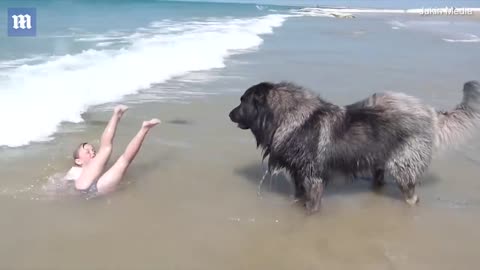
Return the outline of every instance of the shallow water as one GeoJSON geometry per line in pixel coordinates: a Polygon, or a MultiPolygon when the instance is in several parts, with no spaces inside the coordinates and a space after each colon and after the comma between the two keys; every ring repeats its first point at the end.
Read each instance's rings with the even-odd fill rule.
{"type": "MultiPolygon", "coordinates": [[[[153,130],[119,191],[109,196],[88,200],[74,196],[54,199],[41,193],[31,191],[14,197],[4,194],[0,197],[3,213],[7,214],[0,224],[4,234],[0,252],[2,256],[2,267],[9,269],[78,269],[82,268],[109,269],[146,269],[161,268],[200,269],[291,268],[310,269],[319,267],[369,269],[469,269],[476,263],[477,247],[480,236],[476,228],[480,218],[479,184],[476,178],[480,167],[457,153],[435,161],[418,190],[421,200],[420,206],[412,208],[404,204],[398,191],[391,181],[381,193],[372,192],[367,181],[345,184],[341,179],[328,189],[321,212],[307,218],[302,207],[291,202],[292,186],[282,177],[277,175],[272,183],[264,181],[262,197],[257,196],[257,186],[264,171],[250,134],[236,129],[225,117],[228,109],[236,103],[236,95],[194,101],[191,105],[149,104],[131,108],[121,125],[116,143],[115,159],[126,143],[141,115],[160,115],[166,120],[173,117],[188,120],[192,123],[182,125],[165,123],[153,130]]],[[[47,156],[52,160],[55,168],[41,175],[45,176],[65,166],[61,153],[72,139],[65,135],[47,156]]],[[[84,135],[91,136],[96,132],[91,129],[84,135]]],[[[11,167],[11,177],[19,168],[11,167]]],[[[41,157],[36,157],[36,163],[41,165],[41,157]]],[[[32,174],[35,167],[29,167],[32,174]]]]}

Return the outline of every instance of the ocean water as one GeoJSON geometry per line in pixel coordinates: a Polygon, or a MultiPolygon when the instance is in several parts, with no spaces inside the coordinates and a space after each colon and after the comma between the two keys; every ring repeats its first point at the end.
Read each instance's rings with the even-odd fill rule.
{"type": "MultiPolygon", "coordinates": [[[[11,38],[2,36],[0,45],[0,105],[2,109],[0,121],[7,131],[0,136],[0,145],[21,146],[36,140],[46,140],[62,121],[76,122],[81,121],[80,114],[90,106],[112,101],[150,86],[189,72],[223,67],[225,58],[232,54],[254,49],[262,43],[260,35],[272,33],[273,28],[281,26],[285,19],[284,15],[260,11],[255,6],[197,3],[142,1],[96,2],[77,2],[48,1],[27,3],[23,2],[22,6],[36,6],[38,16],[38,35],[33,38],[11,38]]],[[[2,11],[11,5],[1,2],[2,11]]],[[[4,27],[0,32],[6,32],[4,27]]]]}
{"type": "MultiPolygon", "coordinates": [[[[292,7],[290,1],[257,1],[258,4],[230,3],[162,1],[52,1],[1,1],[0,6],[0,22],[6,21],[6,8],[20,6],[37,8],[37,36],[30,38],[14,38],[0,34],[0,121],[3,127],[0,137],[0,146],[7,147],[25,146],[33,142],[51,140],[62,123],[77,123],[82,121],[81,114],[93,106],[116,101],[127,95],[135,94],[152,86],[193,72],[224,68],[226,59],[233,54],[247,53],[257,50],[261,47],[266,36],[272,35],[289,19],[301,17],[332,17],[327,13],[298,12],[298,7],[292,7]]],[[[335,6],[347,6],[354,9],[367,7],[372,9],[369,14],[360,13],[364,17],[371,17],[372,28],[388,25],[395,31],[415,31],[431,36],[432,42],[442,47],[446,43],[471,43],[473,47],[468,47],[456,56],[450,55],[445,57],[461,57],[478,48],[480,36],[477,20],[462,20],[439,18],[424,18],[399,14],[388,16],[383,15],[380,11],[385,9],[418,8],[425,5],[442,6],[453,3],[457,6],[478,6],[477,1],[400,1],[365,1],[322,1],[322,5],[335,6]]],[[[331,24],[331,31],[352,31],[360,36],[364,31],[355,29],[354,24],[345,25],[344,21],[338,20],[331,24]]],[[[340,46],[350,45],[330,42],[315,45],[324,47],[327,54],[340,46]]],[[[415,49],[415,44],[401,48],[382,47],[382,50],[395,50],[401,54],[415,49]]],[[[161,99],[177,93],[158,91],[154,98],[161,99]]],[[[295,6],[318,4],[314,1],[299,1],[295,6]]],[[[371,53],[360,48],[353,57],[371,53]]],[[[0,23],[0,33],[6,33],[6,25],[0,23]]],[[[323,21],[307,21],[309,25],[321,24],[323,21]]],[[[382,37],[378,36],[378,42],[382,42],[382,37]]],[[[369,48],[365,43],[363,49],[369,48]]]]}

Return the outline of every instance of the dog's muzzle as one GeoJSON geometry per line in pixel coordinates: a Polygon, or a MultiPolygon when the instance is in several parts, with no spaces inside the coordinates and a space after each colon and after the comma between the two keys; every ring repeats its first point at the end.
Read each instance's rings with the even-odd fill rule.
{"type": "Polygon", "coordinates": [[[241,122],[238,116],[237,108],[235,108],[229,113],[229,117],[232,122],[236,123],[239,128],[242,129],[248,129],[249,127],[241,122]]]}
{"type": "Polygon", "coordinates": [[[231,121],[236,123],[236,121],[234,115],[235,109],[233,110],[229,113],[229,117],[231,121]]]}

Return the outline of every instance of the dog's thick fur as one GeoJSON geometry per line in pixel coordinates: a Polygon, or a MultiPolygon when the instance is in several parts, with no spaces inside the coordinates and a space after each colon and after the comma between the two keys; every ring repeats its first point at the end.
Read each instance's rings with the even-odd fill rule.
{"type": "Polygon", "coordinates": [[[295,181],[296,197],[306,199],[305,205],[309,213],[318,211],[325,186],[335,171],[350,175],[365,172],[372,173],[375,186],[383,185],[384,172],[392,175],[409,204],[416,204],[418,200],[415,189],[418,179],[427,169],[435,152],[445,146],[452,145],[470,133],[480,121],[480,82],[471,81],[464,84],[462,102],[450,111],[439,111],[415,98],[405,94],[392,92],[378,93],[358,102],[345,106],[338,106],[327,101],[312,92],[292,83],[286,82],[275,83],[263,82],[252,86],[242,95],[240,105],[232,110],[228,117],[242,129],[250,129],[257,141],[257,146],[264,150],[264,158],[268,157],[268,166],[270,171],[285,169],[295,181]]]}

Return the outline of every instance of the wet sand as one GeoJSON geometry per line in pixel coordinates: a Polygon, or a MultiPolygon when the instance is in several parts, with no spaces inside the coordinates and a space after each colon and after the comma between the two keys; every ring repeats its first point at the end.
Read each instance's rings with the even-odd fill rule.
{"type": "MultiPolygon", "coordinates": [[[[238,104],[241,93],[250,85],[264,79],[275,80],[290,79],[321,91],[324,97],[341,104],[357,100],[376,90],[387,88],[408,91],[433,105],[451,108],[461,100],[460,82],[472,78],[478,62],[468,47],[457,56],[455,47],[442,43],[424,54],[418,54],[416,63],[402,62],[408,53],[402,51],[395,55],[386,50],[363,51],[362,46],[386,46],[392,42],[386,37],[375,43],[351,35],[351,30],[367,29],[367,40],[375,38],[367,24],[351,26],[348,31],[332,31],[322,24],[314,25],[310,19],[289,22],[272,37],[267,37],[259,53],[230,58],[226,68],[188,76],[184,80],[158,86],[163,90],[174,85],[182,89],[207,92],[213,95],[190,97],[182,102],[172,92],[172,98],[140,103],[141,95],[122,100],[131,107],[119,126],[112,160],[118,157],[143,120],[158,117],[164,122],[151,131],[119,190],[109,196],[91,199],[77,196],[55,196],[43,190],[50,176],[69,169],[73,146],[86,140],[98,145],[98,139],[110,115],[111,104],[93,108],[83,116],[85,123],[64,125],[52,141],[15,149],[1,149],[0,162],[1,166],[0,203],[2,242],[0,246],[0,269],[332,269],[475,269],[478,262],[480,233],[477,227],[480,222],[479,141],[477,137],[464,146],[435,159],[418,190],[420,205],[412,208],[405,204],[391,178],[382,192],[374,193],[366,180],[350,183],[338,179],[327,190],[320,213],[307,217],[303,208],[291,202],[292,186],[282,177],[276,177],[272,183],[265,181],[263,197],[257,197],[257,186],[263,174],[260,151],[255,149],[255,142],[249,131],[242,131],[229,121],[228,112],[238,104]],[[322,47],[323,40],[353,42],[347,46],[322,47]],[[288,37],[298,40],[315,39],[299,44],[279,41],[288,37]],[[456,73],[440,63],[447,61],[457,68],[456,73]],[[431,58],[434,53],[456,57],[441,59],[431,58]],[[209,77],[211,81],[198,81],[191,79],[209,77]],[[378,60],[387,54],[392,60],[378,60]]],[[[412,38],[404,32],[387,37],[412,38]]],[[[425,42],[415,45],[423,48],[431,45],[428,36],[425,42]]],[[[143,97],[151,97],[147,90],[143,97]]]]}
{"type": "MultiPolygon", "coordinates": [[[[163,104],[155,103],[131,106],[118,131],[113,158],[117,157],[144,117],[159,116],[164,122],[151,132],[120,190],[109,196],[87,200],[77,197],[53,199],[42,193],[40,185],[27,192],[0,196],[0,203],[4,217],[0,224],[0,230],[4,232],[0,249],[2,269],[236,269],[406,269],[471,269],[477,259],[480,234],[476,228],[480,220],[478,165],[459,154],[454,153],[435,161],[419,189],[421,204],[413,209],[404,204],[397,189],[391,181],[381,193],[372,192],[366,180],[348,184],[339,179],[328,189],[321,212],[307,218],[302,207],[291,203],[291,185],[282,177],[277,177],[271,185],[265,182],[261,199],[256,193],[257,185],[264,171],[252,137],[248,132],[237,129],[227,118],[228,111],[237,104],[238,94],[231,94],[193,100],[191,104],[163,104]]],[[[68,169],[65,155],[80,137],[92,139],[98,135],[108,116],[107,112],[86,115],[88,130],[64,135],[49,146],[49,154],[33,155],[22,165],[25,170],[12,164],[2,178],[26,185],[26,174],[47,176],[61,169],[68,169]],[[42,172],[48,159],[52,166],[42,172]]]]}

